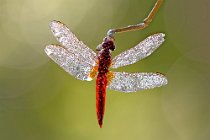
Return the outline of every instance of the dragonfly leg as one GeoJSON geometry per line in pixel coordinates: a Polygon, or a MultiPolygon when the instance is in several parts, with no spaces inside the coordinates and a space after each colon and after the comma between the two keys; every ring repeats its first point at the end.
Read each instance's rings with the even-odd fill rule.
{"type": "Polygon", "coordinates": [[[149,14],[143,21],[144,22],[134,25],[130,25],[125,27],[113,29],[110,29],[107,33],[108,36],[112,38],[113,38],[115,33],[117,33],[129,31],[141,30],[147,27],[152,21],[154,17],[158,11],[160,7],[162,4],[163,0],[157,0],[153,8],[149,14]]]}

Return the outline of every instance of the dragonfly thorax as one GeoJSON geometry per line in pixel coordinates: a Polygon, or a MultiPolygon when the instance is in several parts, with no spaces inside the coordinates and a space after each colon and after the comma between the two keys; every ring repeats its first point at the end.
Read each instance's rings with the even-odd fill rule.
{"type": "Polygon", "coordinates": [[[98,71],[99,73],[103,74],[107,73],[109,68],[111,64],[111,51],[114,51],[115,47],[113,40],[110,40],[112,39],[106,37],[105,39],[104,37],[103,43],[98,46],[99,47],[98,51],[99,49],[98,58],[98,71]]]}

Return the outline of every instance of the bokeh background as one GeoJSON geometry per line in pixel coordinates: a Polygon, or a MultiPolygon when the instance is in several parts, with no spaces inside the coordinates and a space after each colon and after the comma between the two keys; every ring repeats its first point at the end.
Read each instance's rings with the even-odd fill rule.
{"type": "Polygon", "coordinates": [[[100,44],[108,29],[116,27],[120,27],[141,22],[147,16],[154,4],[155,0],[68,0],[0,0],[0,140],[108,140],[140,140],[205,140],[210,139],[210,43],[210,0],[166,0],[151,25],[144,30],[119,34],[116,35],[116,42],[117,48],[113,55],[114,56],[132,47],[145,38],[153,33],[162,32],[166,33],[166,42],[153,54],[149,57],[139,62],[132,65],[117,69],[117,71],[138,72],[160,72],[166,74],[169,80],[169,84],[163,87],[129,94],[108,90],[104,125],[102,129],[98,127],[95,110],[95,81],[89,82],[80,81],[69,75],[46,56],[43,50],[47,44],[58,43],[51,33],[48,25],[51,20],[55,19],[63,22],[82,40],[94,51],[99,42],[100,44]]]}

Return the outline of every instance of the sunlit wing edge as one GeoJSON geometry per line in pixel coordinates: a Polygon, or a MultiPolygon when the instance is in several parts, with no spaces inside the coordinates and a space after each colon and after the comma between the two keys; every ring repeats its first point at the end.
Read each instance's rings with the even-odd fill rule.
{"type": "Polygon", "coordinates": [[[112,76],[113,75],[110,83],[108,86],[109,89],[124,92],[135,92],[140,90],[151,89],[156,87],[160,87],[167,84],[168,82],[166,76],[160,73],[135,73],[117,72],[112,72],[112,76]]]}
{"type": "Polygon", "coordinates": [[[91,63],[89,64],[95,63],[96,55],[96,53],[81,41],[76,37],[76,36],[66,25],[59,21],[54,20],[50,23],[50,27],[53,34],[56,38],[62,45],[67,50],[76,54],[81,54],[81,57],[84,57],[87,61],[87,63],[91,63]]]}
{"type": "Polygon", "coordinates": [[[116,68],[132,64],[144,58],[145,58],[155,51],[165,40],[164,38],[165,34],[161,33],[156,33],[158,34],[154,34],[148,37],[142,41],[134,47],[124,52],[123,52],[115,57],[112,61],[112,68],[116,68]]]}
{"type": "Polygon", "coordinates": [[[80,80],[92,81],[91,80],[96,76],[92,74],[91,73],[95,72],[96,74],[95,63],[90,64],[85,61],[77,55],[71,52],[70,52],[64,48],[58,45],[47,45],[45,49],[46,54],[55,62],[67,72],[76,78],[80,80]]]}

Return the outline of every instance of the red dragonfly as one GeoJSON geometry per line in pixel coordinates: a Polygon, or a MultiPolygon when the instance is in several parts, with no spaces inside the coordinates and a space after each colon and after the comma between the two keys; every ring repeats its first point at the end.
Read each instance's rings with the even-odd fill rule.
{"type": "Polygon", "coordinates": [[[109,30],[106,37],[104,38],[102,43],[97,46],[98,55],[75,36],[66,25],[58,21],[52,21],[50,25],[52,33],[56,38],[63,46],[55,45],[48,45],[45,49],[46,54],[67,72],[71,75],[80,80],[84,80],[89,81],[96,77],[96,110],[98,122],[100,127],[102,127],[105,108],[106,88],[119,91],[126,92],[135,92],[140,90],[149,89],[162,86],[167,84],[167,79],[163,74],[159,73],[146,72],[142,73],[113,72],[108,69],[111,68],[116,68],[132,64],[148,56],[158,48],[164,41],[164,34],[160,33],[154,34],[148,37],[134,47],[120,54],[112,59],[111,56],[111,52],[115,50],[114,38],[114,34],[118,32],[122,32],[126,31],[142,29],[146,27],[151,21],[160,6],[162,2],[161,0],[158,0],[156,4],[151,12],[144,22],[136,25],[131,25],[127,27],[109,30]]]}

